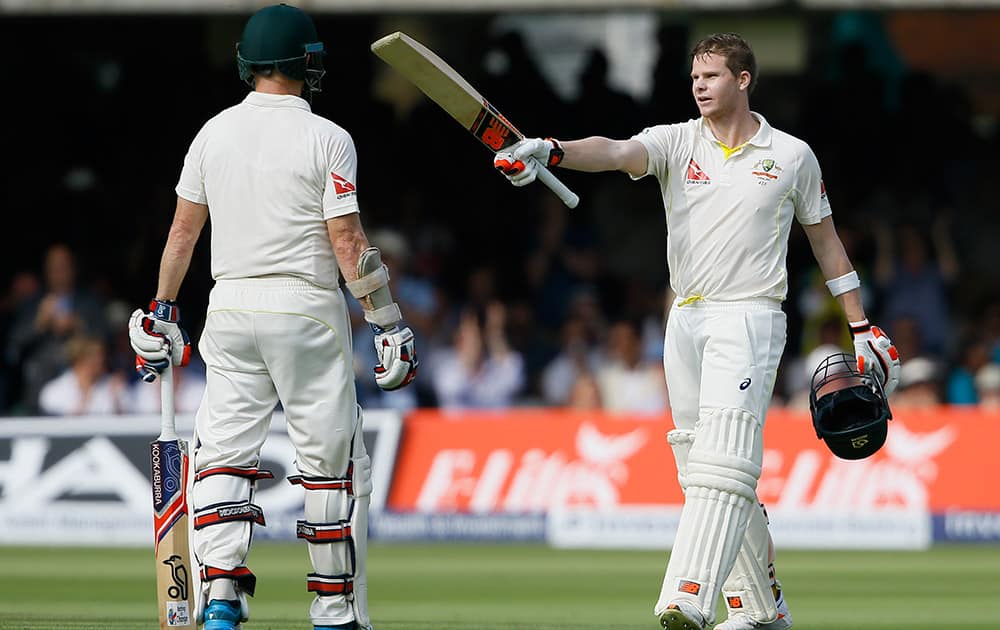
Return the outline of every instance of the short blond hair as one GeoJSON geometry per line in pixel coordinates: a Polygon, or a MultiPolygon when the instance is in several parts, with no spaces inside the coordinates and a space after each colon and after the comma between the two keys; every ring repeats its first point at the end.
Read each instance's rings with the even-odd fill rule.
{"type": "Polygon", "coordinates": [[[757,64],[754,53],[747,41],[741,36],[735,33],[717,33],[708,36],[697,42],[691,52],[691,60],[711,54],[725,57],[728,69],[737,77],[744,71],[748,72],[751,77],[747,93],[752,93],[757,83],[757,64]]]}

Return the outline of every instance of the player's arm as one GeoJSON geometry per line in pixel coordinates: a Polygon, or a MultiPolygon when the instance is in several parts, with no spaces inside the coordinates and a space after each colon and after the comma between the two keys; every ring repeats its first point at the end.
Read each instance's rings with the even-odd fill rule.
{"type": "Polygon", "coordinates": [[[615,140],[599,136],[594,136],[583,139],[561,142],[551,138],[534,138],[521,140],[508,151],[497,153],[493,165],[508,177],[514,186],[523,186],[529,184],[537,177],[536,163],[548,167],[557,166],[587,172],[621,171],[638,178],[646,173],[648,156],[645,146],[637,140],[615,140]]]}
{"type": "Polygon", "coordinates": [[[849,259],[837,233],[831,216],[827,216],[818,223],[803,226],[816,260],[826,280],[827,286],[842,307],[849,321],[854,342],[859,372],[874,372],[884,385],[887,394],[891,393],[898,384],[900,367],[899,355],[888,336],[877,327],[871,325],[865,315],[860,290],[860,280],[849,259]]]}
{"type": "Polygon", "coordinates": [[[136,369],[143,381],[150,382],[170,364],[181,367],[187,365],[190,359],[190,342],[186,331],[180,327],[180,310],[176,302],[180,287],[189,267],[195,246],[208,217],[208,206],[178,196],[174,217],[161,258],[157,291],[149,307],[149,313],[138,308],[132,313],[129,323],[130,343],[137,356],[136,369]]]}
{"type": "Polygon", "coordinates": [[[347,288],[363,307],[365,319],[371,326],[375,334],[375,348],[380,363],[373,368],[376,382],[383,390],[395,390],[407,385],[415,378],[418,364],[414,346],[414,335],[408,327],[400,327],[402,318],[398,305],[393,301],[388,285],[389,277],[387,267],[382,263],[379,249],[370,245],[357,212],[352,212],[326,220],[328,232],[332,247],[347,288]]]}
{"type": "Polygon", "coordinates": [[[195,246],[208,217],[208,206],[190,201],[182,197],[178,197],[174,217],[160,262],[159,277],[156,299],[168,301],[176,300],[182,282],[188,270],[195,246]]]}
{"type": "MultiPolygon", "coordinates": [[[[826,216],[818,224],[802,225],[816,260],[824,277],[828,281],[847,276],[855,272],[836,230],[831,216],[826,216]]],[[[834,294],[849,321],[854,322],[864,320],[866,316],[861,299],[860,282],[855,287],[845,283],[843,292],[834,294]]]]}

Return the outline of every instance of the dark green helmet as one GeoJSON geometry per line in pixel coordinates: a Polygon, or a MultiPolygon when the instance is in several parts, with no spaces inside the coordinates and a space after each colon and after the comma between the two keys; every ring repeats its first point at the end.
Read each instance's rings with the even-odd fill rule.
{"type": "Polygon", "coordinates": [[[311,92],[320,92],[320,80],[324,74],[323,65],[324,46],[318,39],[317,31],[311,18],[300,9],[284,4],[279,4],[262,8],[251,16],[245,26],[241,40],[237,45],[238,68],[241,79],[253,86],[253,72],[277,70],[292,79],[304,81],[311,92]]]}

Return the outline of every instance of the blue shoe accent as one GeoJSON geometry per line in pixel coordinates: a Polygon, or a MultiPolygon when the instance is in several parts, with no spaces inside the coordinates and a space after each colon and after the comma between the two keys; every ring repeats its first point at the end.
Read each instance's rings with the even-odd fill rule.
{"type": "Polygon", "coordinates": [[[232,601],[216,599],[210,601],[208,606],[205,610],[204,617],[204,630],[234,630],[235,626],[241,621],[241,609],[238,601],[232,601]]]}
{"type": "Polygon", "coordinates": [[[354,622],[349,623],[344,625],[328,626],[314,626],[314,630],[354,630],[356,626],[354,622]]]}

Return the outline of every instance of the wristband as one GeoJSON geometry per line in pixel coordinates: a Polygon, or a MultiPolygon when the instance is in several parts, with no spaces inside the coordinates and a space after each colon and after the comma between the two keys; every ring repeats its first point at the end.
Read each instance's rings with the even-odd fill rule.
{"type": "Polygon", "coordinates": [[[825,281],[827,286],[833,296],[836,297],[855,289],[860,288],[860,281],[857,272],[853,270],[851,272],[830,280],[825,281]]]}
{"type": "Polygon", "coordinates": [[[849,326],[852,336],[855,336],[870,331],[872,327],[867,318],[857,322],[849,322],[849,326]]]}
{"type": "Polygon", "coordinates": [[[150,304],[149,309],[153,317],[158,320],[176,323],[179,321],[180,315],[179,308],[175,300],[163,300],[153,299],[150,304]]]}
{"type": "Polygon", "coordinates": [[[559,143],[556,139],[550,137],[545,139],[552,144],[546,166],[550,167],[559,165],[562,161],[564,157],[564,151],[559,143]]]}

